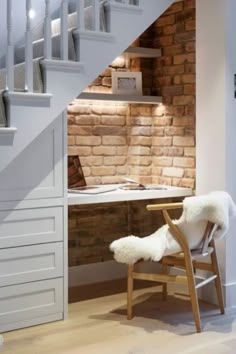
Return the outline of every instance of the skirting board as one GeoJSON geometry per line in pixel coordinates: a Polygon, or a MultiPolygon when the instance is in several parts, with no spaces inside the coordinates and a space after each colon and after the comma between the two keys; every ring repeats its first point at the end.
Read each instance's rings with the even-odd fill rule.
{"type": "MultiPolygon", "coordinates": [[[[69,268],[69,287],[73,287],[101,282],[112,280],[125,278],[127,275],[127,266],[124,264],[118,263],[112,260],[113,261],[109,261],[100,263],[96,263],[85,265],[78,266],[69,268]]],[[[154,262],[152,263],[144,263],[143,265],[139,265],[139,269],[143,271],[150,271],[155,269],[159,269],[160,265],[154,262]]]]}

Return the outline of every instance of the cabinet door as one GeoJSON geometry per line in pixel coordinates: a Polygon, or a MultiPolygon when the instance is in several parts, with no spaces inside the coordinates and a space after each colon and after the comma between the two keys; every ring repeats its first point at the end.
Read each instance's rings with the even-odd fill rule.
{"type": "Polygon", "coordinates": [[[20,322],[39,318],[53,314],[62,313],[63,309],[63,278],[58,278],[49,280],[29,283],[5,287],[0,287],[0,331],[5,330],[9,324],[13,323],[16,329],[17,327],[17,322],[20,322]]]}
{"type": "Polygon", "coordinates": [[[57,243],[54,243],[22,247],[2,249],[0,251],[0,261],[1,265],[0,270],[0,287],[3,286],[12,285],[34,281],[59,277],[62,277],[63,273],[63,245],[62,241],[57,243]]]}
{"type": "Polygon", "coordinates": [[[0,211],[0,248],[13,247],[36,244],[59,241],[63,241],[63,207],[56,207],[27,209],[8,211],[0,211]]]}

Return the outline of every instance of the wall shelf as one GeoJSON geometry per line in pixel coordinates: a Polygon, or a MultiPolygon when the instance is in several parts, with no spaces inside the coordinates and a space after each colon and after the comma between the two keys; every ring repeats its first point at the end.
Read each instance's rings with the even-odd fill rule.
{"type": "Polygon", "coordinates": [[[158,104],[162,103],[162,97],[158,96],[150,96],[132,95],[110,94],[106,93],[102,93],[82,92],[78,97],[79,99],[88,100],[107,101],[124,102],[128,103],[145,104],[158,104]]]}
{"type": "Polygon", "coordinates": [[[127,59],[138,58],[156,58],[161,56],[161,50],[159,49],[154,48],[138,47],[128,47],[124,52],[124,54],[127,59]]]}

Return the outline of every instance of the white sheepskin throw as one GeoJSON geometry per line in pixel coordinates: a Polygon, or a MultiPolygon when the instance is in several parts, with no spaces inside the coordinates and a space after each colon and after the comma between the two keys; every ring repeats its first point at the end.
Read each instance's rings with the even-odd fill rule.
{"type": "MultiPolygon", "coordinates": [[[[183,202],[183,212],[180,219],[173,221],[184,234],[188,242],[190,249],[195,249],[201,247],[202,239],[208,220],[209,221],[218,225],[218,229],[214,234],[214,238],[220,239],[227,233],[229,226],[229,219],[236,215],[236,206],[228,193],[221,191],[217,191],[205,195],[189,197],[185,198],[183,202]]],[[[115,260],[121,263],[133,264],[142,259],[147,260],[159,261],[164,256],[172,254],[181,251],[180,245],[178,243],[169,231],[168,225],[164,225],[151,235],[142,238],[134,236],[129,236],[113,241],[110,246],[110,250],[114,253],[115,260]]]]}

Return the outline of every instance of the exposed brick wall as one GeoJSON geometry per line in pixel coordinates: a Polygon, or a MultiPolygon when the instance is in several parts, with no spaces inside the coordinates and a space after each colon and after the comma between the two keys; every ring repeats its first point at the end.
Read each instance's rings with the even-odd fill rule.
{"type": "MultiPolygon", "coordinates": [[[[194,188],[195,180],[195,0],[183,0],[175,3],[136,41],[135,45],[162,48],[162,57],[155,59],[135,59],[130,62],[130,70],[143,72],[143,91],[144,95],[159,95],[163,97],[163,105],[155,106],[137,104],[127,105],[108,103],[104,104],[100,103],[75,100],[68,106],[68,154],[79,154],[87,183],[92,184],[121,182],[123,177],[131,176],[143,183],[157,183],[190,187],[194,188]]],[[[121,203],[101,206],[69,208],[69,266],[106,260],[111,258],[107,245],[114,239],[131,233],[143,235],[153,232],[160,224],[160,219],[156,224],[156,219],[146,213],[144,205],[149,202],[133,202],[129,213],[127,214],[127,204],[121,203]],[[133,229],[130,229],[130,220],[132,220],[133,229]]],[[[100,92],[111,92],[111,70],[126,70],[124,58],[119,57],[88,87],[87,91],[100,92]]]]}

